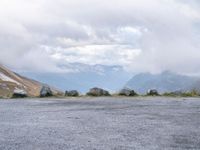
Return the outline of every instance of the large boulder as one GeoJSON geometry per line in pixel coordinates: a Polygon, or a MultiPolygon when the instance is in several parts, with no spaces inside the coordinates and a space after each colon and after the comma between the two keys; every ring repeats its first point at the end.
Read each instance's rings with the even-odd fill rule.
{"type": "Polygon", "coordinates": [[[86,94],[89,96],[110,96],[110,93],[107,91],[103,89],[95,87],[95,88],[90,89],[90,91],[86,94]]]}
{"type": "Polygon", "coordinates": [[[65,96],[68,96],[75,97],[79,96],[79,92],[76,90],[70,90],[72,91],[67,91],[65,92],[65,96]]]}
{"type": "Polygon", "coordinates": [[[155,89],[150,89],[152,90],[148,90],[147,95],[152,96],[159,96],[159,94],[157,90],[155,89]]]}
{"type": "Polygon", "coordinates": [[[46,86],[43,86],[41,89],[40,93],[40,97],[48,97],[53,96],[53,92],[52,92],[50,87],[46,86]]]}
{"type": "Polygon", "coordinates": [[[137,94],[135,91],[127,88],[125,88],[123,89],[119,92],[120,97],[121,96],[136,96],[137,94]]]}
{"type": "Polygon", "coordinates": [[[27,92],[25,90],[21,89],[15,89],[13,93],[12,98],[23,98],[27,97],[27,92]]]}

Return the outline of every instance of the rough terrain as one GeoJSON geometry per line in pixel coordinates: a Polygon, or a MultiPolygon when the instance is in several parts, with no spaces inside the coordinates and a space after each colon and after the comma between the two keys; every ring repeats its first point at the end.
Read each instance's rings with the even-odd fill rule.
{"type": "MultiPolygon", "coordinates": [[[[25,90],[28,95],[28,96],[32,97],[36,97],[40,95],[40,91],[43,85],[47,85],[40,82],[24,77],[16,73],[5,67],[0,64],[0,98],[3,98],[12,97],[13,94],[15,90],[25,90]]],[[[51,86],[51,91],[52,89],[54,95],[62,95],[62,92],[52,87],[51,86]]]]}
{"type": "Polygon", "coordinates": [[[155,98],[127,98],[118,97],[114,98],[79,98],[57,99],[34,99],[0,100],[0,149],[9,150],[55,150],[59,149],[64,150],[69,149],[78,150],[82,149],[89,150],[105,150],[109,149],[118,150],[128,150],[139,149],[156,150],[165,149],[200,149],[200,99],[196,98],[163,98],[159,97],[155,98]]]}

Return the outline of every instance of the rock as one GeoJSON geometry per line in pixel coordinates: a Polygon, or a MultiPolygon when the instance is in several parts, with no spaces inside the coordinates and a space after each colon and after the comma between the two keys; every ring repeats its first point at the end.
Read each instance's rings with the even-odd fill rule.
{"type": "Polygon", "coordinates": [[[14,98],[23,98],[27,97],[27,92],[25,90],[21,89],[15,89],[12,96],[14,98]]]}
{"type": "Polygon", "coordinates": [[[122,89],[119,93],[119,95],[124,96],[136,96],[137,94],[135,91],[127,88],[122,89]]]}
{"type": "Polygon", "coordinates": [[[110,96],[109,92],[103,89],[95,87],[95,88],[90,89],[90,91],[86,94],[89,96],[110,96]]]}
{"type": "Polygon", "coordinates": [[[75,90],[70,90],[72,91],[67,91],[65,92],[65,96],[70,96],[75,97],[79,96],[79,92],[75,90]]]}
{"type": "Polygon", "coordinates": [[[147,95],[154,96],[159,96],[159,94],[157,90],[153,89],[149,90],[147,93],[147,95]]]}
{"type": "Polygon", "coordinates": [[[50,87],[46,86],[43,86],[41,89],[40,93],[40,97],[48,97],[53,96],[53,92],[51,91],[50,87]]]}
{"type": "Polygon", "coordinates": [[[69,91],[65,91],[65,96],[68,96],[69,91]]]}

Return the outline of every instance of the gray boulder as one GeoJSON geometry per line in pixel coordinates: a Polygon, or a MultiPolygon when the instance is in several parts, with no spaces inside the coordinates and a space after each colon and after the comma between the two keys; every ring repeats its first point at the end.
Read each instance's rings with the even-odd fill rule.
{"type": "Polygon", "coordinates": [[[43,86],[41,89],[40,93],[40,97],[48,97],[53,96],[53,92],[52,92],[50,87],[46,86],[43,86]]]}
{"type": "Polygon", "coordinates": [[[67,91],[65,92],[65,96],[68,96],[75,97],[79,96],[79,92],[75,90],[70,90],[72,91],[67,91]]]}
{"type": "Polygon", "coordinates": [[[127,88],[125,88],[123,89],[119,92],[120,97],[121,96],[136,96],[137,94],[135,91],[127,88]]]}
{"type": "Polygon", "coordinates": [[[15,89],[12,96],[14,98],[23,98],[27,97],[27,92],[25,90],[21,89],[15,89]]]}
{"type": "Polygon", "coordinates": [[[159,96],[159,94],[157,90],[155,89],[150,89],[152,90],[148,90],[147,95],[152,96],[159,96]]]}
{"type": "Polygon", "coordinates": [[[103,89],[95,87],[95,88],[90,89],[90,91],[86,94],[89,96],[110,96],[110,93],[107,91],[103,89]]]}

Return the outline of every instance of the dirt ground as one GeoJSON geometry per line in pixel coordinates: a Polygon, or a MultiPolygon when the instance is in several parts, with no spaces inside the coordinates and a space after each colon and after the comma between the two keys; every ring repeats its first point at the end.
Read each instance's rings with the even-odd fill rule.
{"type": "Polygon", "coordinates": [[[68,149],[77,150],[130,150],[139,149],[143,150],[180,149],[200,149],[200,99],[196,98],[189,98],[185,99],[181,98],[166,98],[160,97],[154,98],[150,97],[142,98],[130,98],[117,97],[113,98],[79,98],[57,99],[24,99],[0,100],[0,149],[5,150],[64,150],[68,149]]]}

